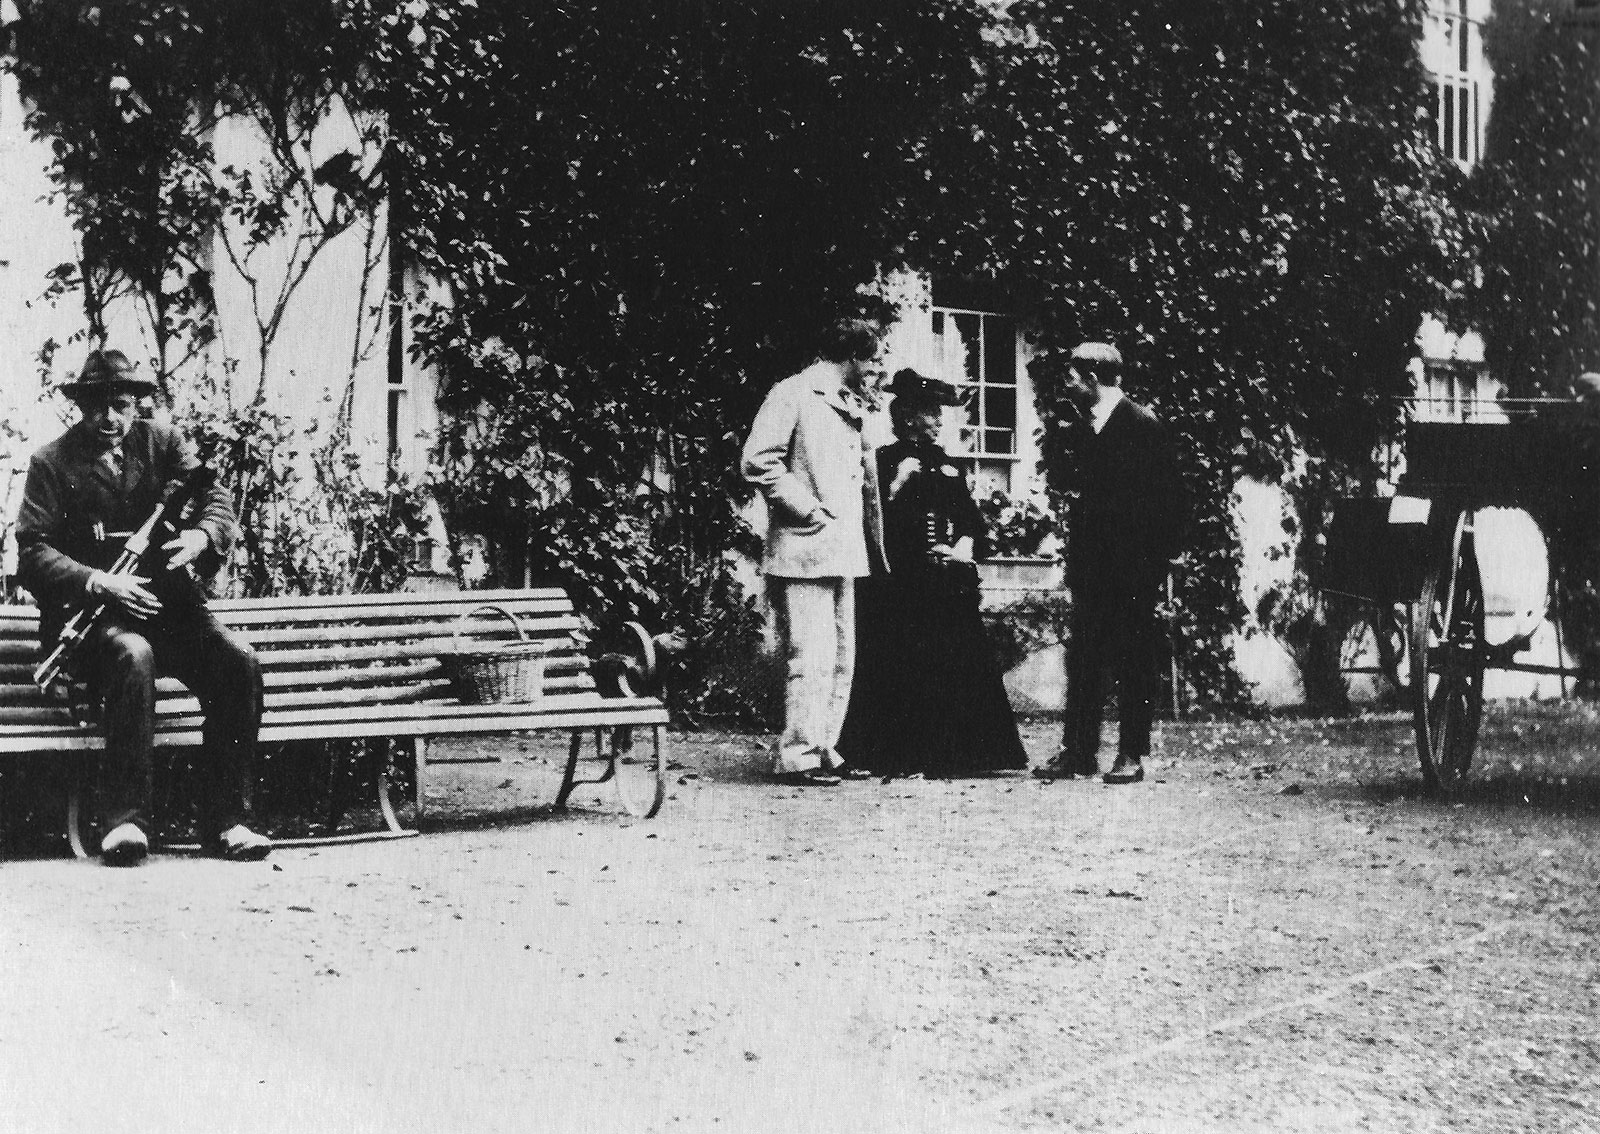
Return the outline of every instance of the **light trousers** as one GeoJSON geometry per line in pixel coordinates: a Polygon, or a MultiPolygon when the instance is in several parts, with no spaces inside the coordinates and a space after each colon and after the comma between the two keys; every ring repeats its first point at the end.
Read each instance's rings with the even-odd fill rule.
{"type": "Polygon", "coordinates": [[[768,594],[775,616],[780,651],[786,662],[785,719],[776,754],[775,771],[780,774],[838,767],[842,762],[835,749],[849,702],[855,659],[855,579],[839,577],[803,579],[768,577],[768,594]]]}

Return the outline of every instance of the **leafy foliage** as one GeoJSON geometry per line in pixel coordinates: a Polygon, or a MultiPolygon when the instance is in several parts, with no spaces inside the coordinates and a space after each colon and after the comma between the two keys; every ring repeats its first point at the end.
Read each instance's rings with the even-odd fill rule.
{"type": "Polygon", "coordinates": [[[255,402],[242,410],[229,408],[221,397],[199,400],[180,426],[194,438],[202,460],[215,469],[232,490],[241,532],[230,588],[244,598],[292,594],[388,593],[398,590],[408,574],[414,539],[426,533],[424,497],[412,486],[392,476],[382,488],[370,488],[361,472],[359,459],[340,445],[328,445],[314,425],[301,427],[255,402]]]}
{"type": "MultiPolygon", "coordinates": [[[[703,595],[729,594],[727,552],[753,543],[736,510],[738,445],[770,383],[813,359],[819,333],[841,314],[887,314],[862,288],[929,245],[924,236],[950,215],[925,149],[975,90],[988,18],[973,0],[864,6],[818,0],[787,4],[595,2],[553,6],[489,0],[375,16],[386,37],[374,67],[391,113],[409,254],[451,294],[419,327],[420,350],[441,366],[454,425],[443,450],[439,491],[451,516],[493,537],[512,566],[575,585],[585,605],[630,613],[681,631],[700,624],[703,595]]],[[[727,624],[754,628],[729,608],[727,624]]]]}
{"type": "Polygon", "coordinates": [[[1483,162],[1475,187],[1489,222],[1483,257],[1484,282],[1472,317],[1485,335],[1487,357],[1495,373],[1514,394],[1566,396],[1570,382],[1582,371],[1600,369],[1600,29],[1568,27],[1560,18],[1567,6],[1548,0],[1498,0],[1485,33],[1485,47],[1495,74],[1495,99],[1483,162]]]}
{"type": "Polygon", "coordinates": [[[1421,1],[1355,0],[1316,6],[1285,0],[1240,0],[1226,5],[1144,0],[1108,5],[1079,0],[1024,1],[1010,10],[1027,35],[1019,36],[983,110],[997,159],[983,168],[1004,172],[1014,212],[990,251],[1014,269],[1014,289],[1040,298],[1034,321],[1040,333],[1032,371],[1047,421],[1043,463],[1057,488],[1070,489],[1073,473],[1063,427],[1074,411],[1059,395],[1067,350],[1085,337],[1115,341],[1129,362],[1129,389],[1174,425],[1194,511],[1173,619],[1174,640],[1197,648],[1184,669],[1201,694],[1227,700],[1241,695],[1222,643],[1244,614],[1238,596],[1238,543],[1228,516],[1233,482],[1242,471],[1275,478],[1297,447],[1364,465],[1395,417],[1391,398],[1409,392],[1407,365],[1422,315],[1450,308],[1459,289],[1466,238],[1450,196],[1456,176],[1434,153],[1422,128],[1428,91],[1416,48],[1421,1]]]}
{"type": "MultiPolygon", "coordinates": [[[[1239,695],[1222,642],[1242,616],[1229,497],[1240,472],[1277,477],[1296,447],[1360,473],[1392,421],[1422,314],[1454,311],[1464,275],[1457,170],[1435,157],[1425,130],[1428,90],[1415,47],[1424,0],[1239,0],[1223,5],[1170,0],[1019,0],[1003,9],[984,0],[739,2],[311,0],[149,0],[117,7],[45,0],[29,6],[19,63],[39,129],[54,138],[86,240],[81,279],[90,303],[118,280],[154,296],[173,337],[209,304],[196,243],[217,218],[244,243],[220,249],[250,275],[248,249],[292,237],[303,218],[318,241],[372,216],[386,193],[409,265],[441,286],[424,297],[413,345],[442,373],[449,425],[434,487],[453,529],[491,536],[501,579],[560,578],[588,605],[699,633],[754,633],[733,598],[726,552],[752,543],[737,511],[737,446],[768,385],[811,359],[819,332],[841,314],[887,315],[869,287],[899,267],[994,279],[1030,304],[1047,473],[1058,490],[1073,485],[1059,381],[1067,348],[1086,336],[1117,340],[1131,364],[1130,390],[1175,424],[1194,513],[1181,589],[1169,612],[1196,689],[1224,702],[1239,695]],[[227,112],[252,118],[275,155],[271,173],[214,169],[204,126],[227,112]],[[356,123],[360,150],[312,169],[302,150],[307,130],[338,108],[356,123]]],[[[272,421],[249,415],[217,424],[218,443],[275,451],[289,444],[272,421]]],[[[282,292],[264,286],[255,308],[264,351],[280,322],[282,292]]],[[[260,567],[317,587],[320,567],[260,567]]],[[[279,539],[262,562],[295,563],[279,539]]]]}
{"type": "Polygon", "coordinates": [[[216,341],[213,259],[236,267],[247,286],[256,327],[258,392],[264,392],[268,358],[288,304],[323,247],[355,225],[366,222],[371,267],[375,217],[382,201],[381,154],[385,141],[381,120],[364,112],[362,28],[344,6],[322,0],[269,0],[244,6],[223,0],[179,0],[110,4],[73,0],[36,0],[16,26],[15,73],[29,109],[28,128],[53,143],[52,179],[80,237],[80,259],[53,271],[52,298],[80,294],[91,339],[105,343],[107,307],[121,298],[141,303],[155,349],[155,376],[170,400],[172,378],[216,341]],[[247,123],[264,145],[267,160],[259,170],[218,165],[213,142],[220,127],[247,123]],[[313,163],[313,134],[335,118],[349,123],[353,149],[313,163]]]}

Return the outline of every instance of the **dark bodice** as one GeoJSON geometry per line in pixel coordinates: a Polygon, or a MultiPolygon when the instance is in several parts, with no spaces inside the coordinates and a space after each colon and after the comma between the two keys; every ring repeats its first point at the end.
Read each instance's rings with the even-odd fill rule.
{"type": "Polygon", "coordinates": [[[885,543],[891,574],[921,570],[931,562],[930,549],[937,544],[953,545],[958,539],[970,536],[980,545],[985,539],[982,522],[959,465],[936,446],[898,441],[877,451],[879,482],[884,498],[885,543]],[[909,456],[921,461],[922,470],[912,475],[892,501],[888,495],[900,463],[909,456]]]}

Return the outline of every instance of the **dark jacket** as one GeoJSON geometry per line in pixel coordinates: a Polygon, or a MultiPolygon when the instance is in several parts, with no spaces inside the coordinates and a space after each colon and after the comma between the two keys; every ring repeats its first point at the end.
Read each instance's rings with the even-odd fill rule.
{"type": "MultiPolygon", "coordinates": [[[[42,640],[49,642],[67,615],[83,603],[91,573],[112,566],[130,534],[144,523],[162,499],[165,489],[198,466],[193,452],[178,432],[150,420],[135,421],[123,442],[120,474],[115,475],[98,459],[98,453],[77,425],[36,453],[30,463],[17,524],[20,581],[40,603],[42,640]]],[[[214,483],[196,509],[193,526],[206,533],[217,563],[226,558],[237,536],[237,524],[227,490],[214,483]]]]}
{"type": "Polygon", "coordinates": [[[937,446],[900,440],[877,450],[878,483],[883,495],[884,541],[891,574],[925,569],[930,562],[930,548],[936,543],[951,545],[963,537],[973,537],[975,557],[982,557],[986,535],[982,520],[959,465],[937,446]],[[919,459],[922,470],[910,477],[892,502],[887,496],[900,462],[909,456],[919,459]]]}
{"type": "Polygon", "coordinates": [[[1069,524],[1069,565],[1073,581],[1146,587],[1160,580],[1167,561],[1180,550],[1186,510],[1182,485],[1167,430],[1151,410],[1124,397],[1114,409],[1098,435],[1086,421],[1074,428],[1073,446],[1078,475],[1069,524]]]}

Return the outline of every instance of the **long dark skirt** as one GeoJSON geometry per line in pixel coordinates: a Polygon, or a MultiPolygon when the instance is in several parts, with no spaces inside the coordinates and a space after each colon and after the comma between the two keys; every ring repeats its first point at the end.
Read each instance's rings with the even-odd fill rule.
{"type": "Polygon", "coordinates": [[[918,772],[933,776],[963,776],[1028,766],[996,661],[980,621],[975,570],[967,566],[862,580],[857,588],[857,657],[851,701],[837,750],[847,762],[884,774],[903,775],[918,772]]]}

